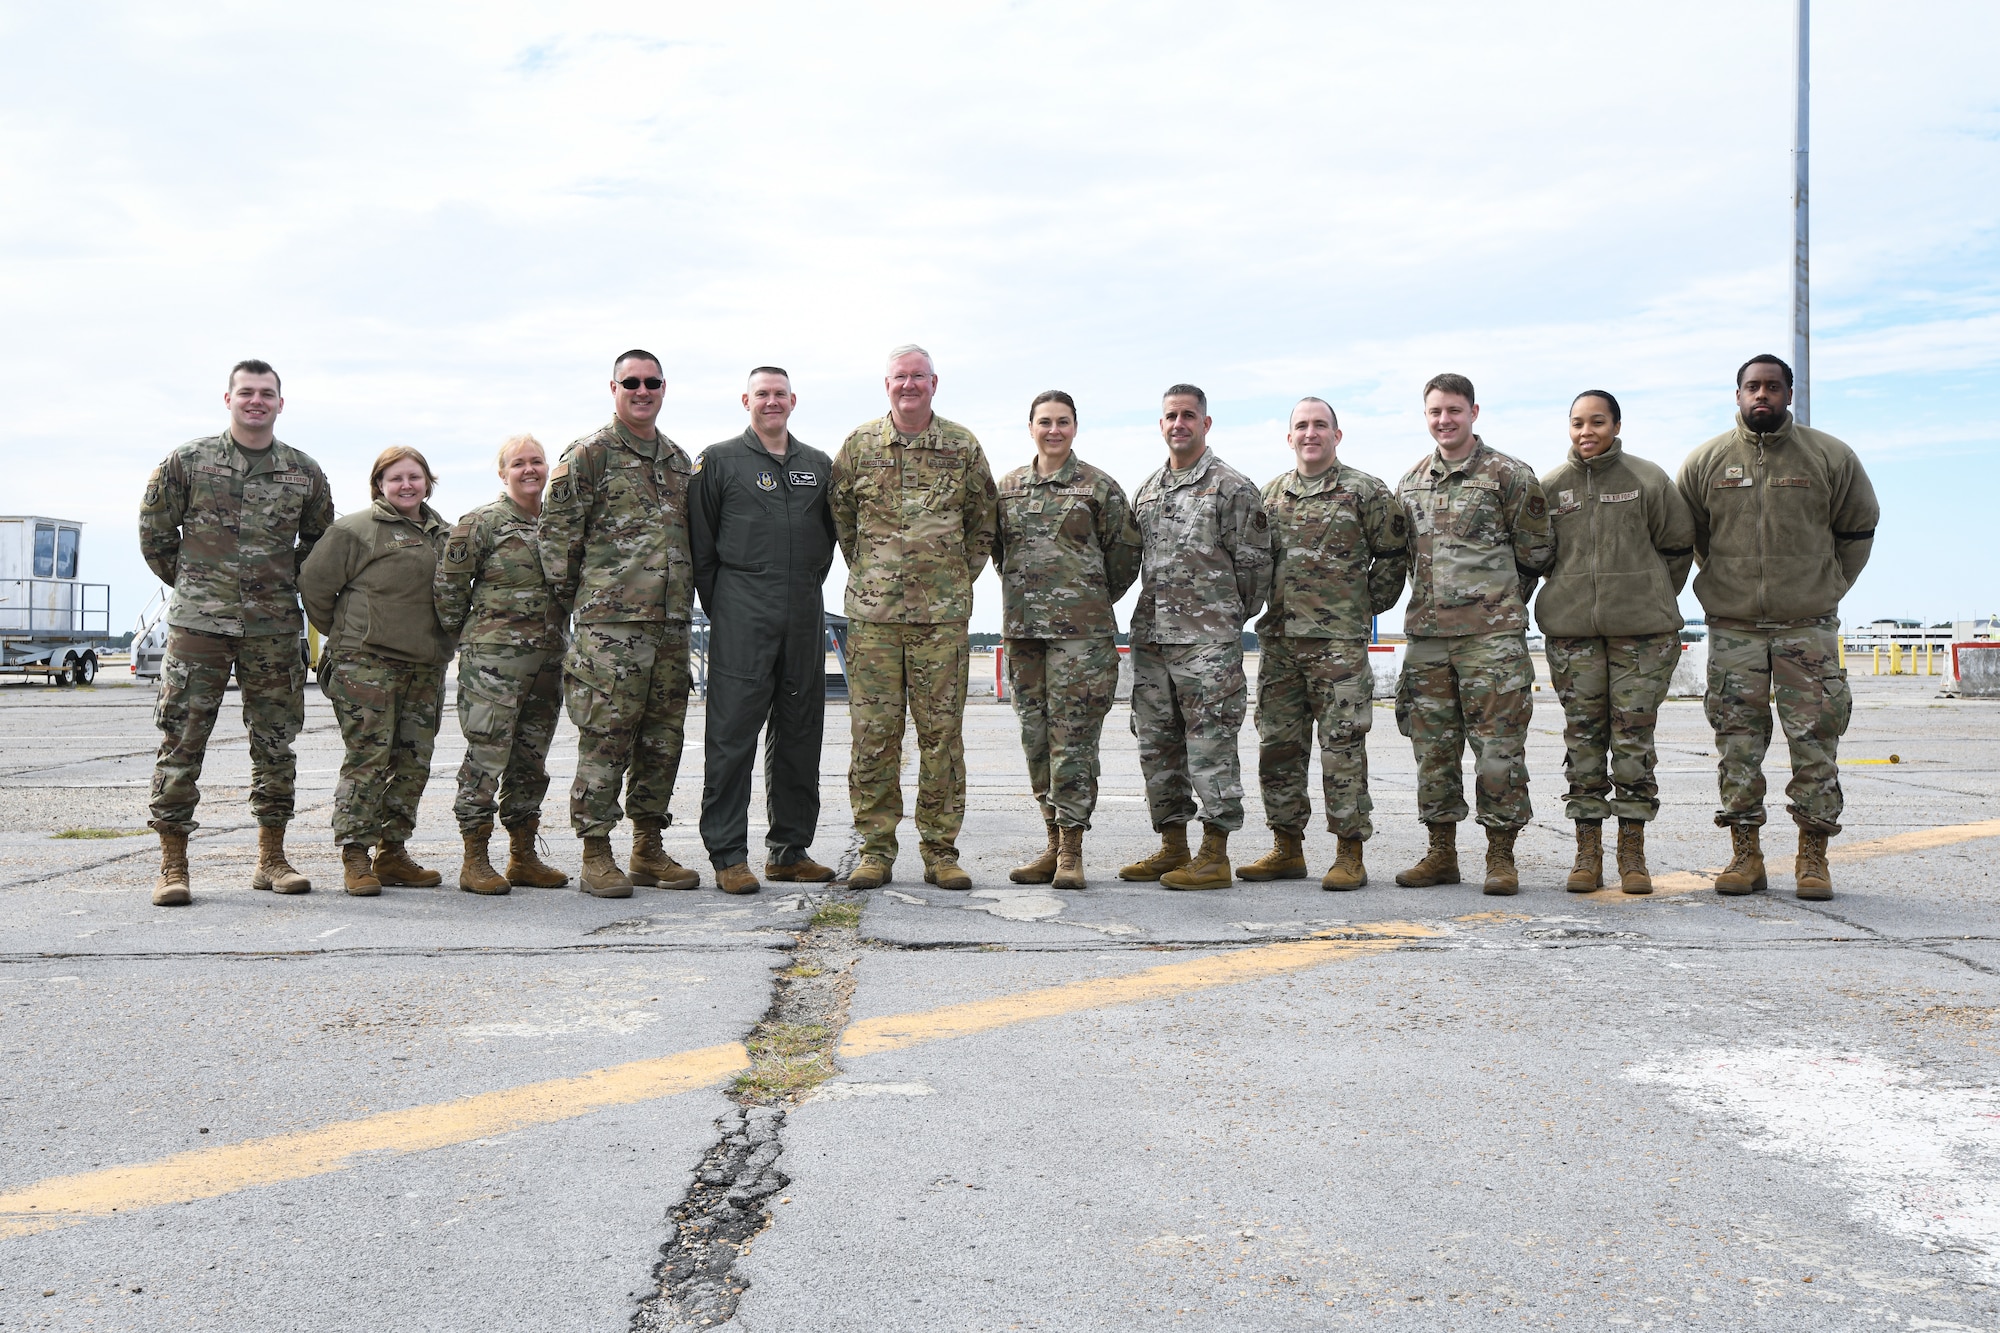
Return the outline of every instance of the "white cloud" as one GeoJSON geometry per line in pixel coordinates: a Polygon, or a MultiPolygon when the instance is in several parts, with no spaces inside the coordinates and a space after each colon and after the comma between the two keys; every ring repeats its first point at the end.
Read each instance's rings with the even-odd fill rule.
{"type": "MultiPolygon", "coordinates": [[[[1086,450],[1135,487],[1159,452],[1149,427],[1162,384],[1192,378],[1218,403],[1221,448],[1259,476],[1282,465],[1276,421],[1300,392],[1334,397],[1360,464],[1395,474],[1422,448],[1415,386],[1447,366],[1481,383],[1490,439],[1545,466],[1561,451],[1561,410],[1586,383],[1621,393],[1635,448],[1669,463],[1728,420],[1727,376],[1748,351],[1785,347],[1788,237],[1788,6],[1170,5],[880,4],[856,6],[358,5],[302,10],[233,4],[0,10],[0,281],[10,295],[0,341],[12,508],[56,509],[94,522],[86,566],[134,610],[149,586],[133,538],[132,500],[167,447],[217,426],[221,370],[242,354],[272,358],[287,376],[284,436],[322,458],[351,508],[368,459],[389,442],[418,443],[445,474],[447,511],[483,497],[492,442],[520,428],[563,442],[604,417],[603,362],[628,344],[653,347],[671,364],[670,430],[691,447],[737,430],[737,377],[756,361],[789,365],[802,392],[800,433],[826,447],[879,408],[881,350],[913,337],[939,353],[943,411],[981,431],[998,468],[1022,458],[1025,401],[1051,383],[1079,394],[1086,450]]],[[[1898,11],[1823,2],[1816,10],[1815,224],[1822,398],[1867,457],[1949,441],[1991,455],[1996,362],[1996,117],[1985,53],[2000,42],[2000,10],[1934,5],[1920,26],[1898,11]],[[1900,378],[1943,375],[1955,390],[1899,400],[1900,378]]],[[[997,599],[985,596],[974,623],[997,624],[997,599]]]]}

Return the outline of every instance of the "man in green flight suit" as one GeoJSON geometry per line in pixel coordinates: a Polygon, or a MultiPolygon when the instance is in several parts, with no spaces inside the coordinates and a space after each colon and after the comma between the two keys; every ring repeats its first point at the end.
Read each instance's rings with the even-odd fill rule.
{"type": "Polygon", "coordinates": [[[689,506],[695,586],[710,620],[701,833],[722,890],[733,893],[754,893],[760,884],[747,865],[747,816],[758,732],[764,730],[767,822],[765,877],[780,882],[824,882],[836,872],[808,858],[820,810],[819,775],[825,708],[825,621],[821,588],[831,566],[836,534],[827,498],[834,467],[830,456],[795,439],[787,427],[798,400],[785,369],[761,365],[750,372],[742,400],[751,422],[743,434],[705,449],[696,465],[689,506]]]}

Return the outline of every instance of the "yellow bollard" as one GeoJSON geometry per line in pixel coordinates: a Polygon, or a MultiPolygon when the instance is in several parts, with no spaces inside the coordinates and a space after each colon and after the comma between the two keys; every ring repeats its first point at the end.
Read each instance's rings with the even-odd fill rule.
{"type": "Polygon", "coordinates": [[[1900,649],[1901,645],[1893,641],[1890,645],[1890,675],[1903,675],[1900,649]]]}
{"type": "Polygon", "coordinates": [[[1878,642],[1871,650],[1871,674],[1879,676],[1881,672],[1881,647],[1878,642]]]}
{"type": "Polygon", "coordinates": [[[1837,638],[1837,662],[1840,669],[1844,672],[1847,666],[1845,658],[1845,642],[1844,637],[1837,638]]]}

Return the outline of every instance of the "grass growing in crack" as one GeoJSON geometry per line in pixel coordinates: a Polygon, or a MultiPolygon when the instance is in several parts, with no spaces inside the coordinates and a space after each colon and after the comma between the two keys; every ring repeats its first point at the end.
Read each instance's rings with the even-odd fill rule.
{"type": "Polygon", "coordinates": [[[800,979],[807,979],[819,976],[824,974],[825,969],[815,964],[809,963],[798,963],[785,971],[784,975],[791,978],[800,979]]]}
{"type": "Polygon", "coordinates": [[[740,1096],[763,1099],[792,1097],[825,1081],[835,1072],[829,1029],[821,1023],[776,1021],[763,1024],[746,1044],[753,1063],[751,1069],[737,1076],[733,1090],[740,1096]]]}
{"type": "Polygon", "coordinates": [[[68,828],[50,836],[56,839],[110,839],[148,835],[153,830],[149,829],[68,828]]]}
{"type": "Polygon", "coordinates": [[[862,903],[858,900],[829,901],[818,908],[809,925],[814,928],[854,929],[859,927],[862,911],[862,903]]]}

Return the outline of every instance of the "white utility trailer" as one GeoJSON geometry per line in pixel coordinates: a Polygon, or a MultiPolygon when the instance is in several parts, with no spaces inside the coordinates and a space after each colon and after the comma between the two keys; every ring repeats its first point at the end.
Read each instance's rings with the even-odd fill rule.
{"type": "Polygon", "coordinates": [[[40,676],[58,685],[92,682],[110,635],[109,584],[84,583],[79,579],[81,522],[34,515],[0,516],[0,672],[40,676]]]}

